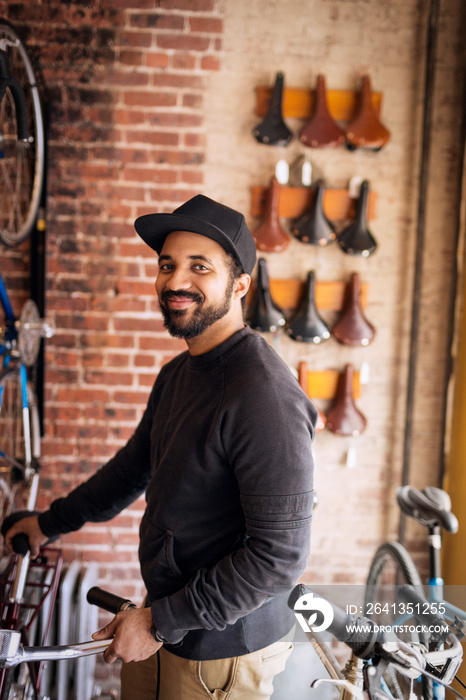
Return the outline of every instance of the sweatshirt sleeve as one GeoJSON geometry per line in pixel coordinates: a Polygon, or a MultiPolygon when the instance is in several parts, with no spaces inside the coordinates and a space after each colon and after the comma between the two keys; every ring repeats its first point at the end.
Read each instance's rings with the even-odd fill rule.
{"type": "Polygon", "coordinates": [[[246,535],[243,546],[208,569],[200,569],[183,589],[153,602],[151,607],[154,626],[171,645],[179,643],[188,631],[199,628],[221,630],[262,605],[267,598],[275,596],[296,582],[307,565],[310,549],[310,527],[313,504],[313,460],[312,447],[317,411],[298,386],[288,383],[286,392],[275,381],[257,392],[251,392],[241,410],[229,412],[222,422],[221,429],[228,459],[233,466],[238,484],[245,521],[246,535]]]}
{"type": "Polygon", "coordinates": [[[115,456],[86,481],[71,492],[68,496],[55,500],[47,511],[39,515],[39,525],[43,533],[49,537],[77,530],[87,522],[101,522],[110,520],[140,496],[145,490],[149,482],[151,473],[150,456],[150,433],[152,422],[152,403],[153,391],[143,416],[135,432],[125,446],[117,452],[115,456]]]}

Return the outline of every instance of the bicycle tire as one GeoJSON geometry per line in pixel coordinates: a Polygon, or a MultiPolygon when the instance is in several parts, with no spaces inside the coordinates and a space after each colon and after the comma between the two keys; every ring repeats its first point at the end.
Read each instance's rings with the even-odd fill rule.
{"type": "Polygon", "coordinates": [[[19,122],[27,120],[29,136],[26,140],[19,138],[17,107],[22,111],[22,101],[8,87],[0,105],[0,239],[6,246],[17,246],[29,236],[35,224],[39,208],[44,179],[45,157],[45,141],[43,115],[37,77],[25,46],[12,24],[0,18],[0,47],[4,45],[12,73],[22,88],[26,101],[26,115],[19,115],[19,122]]]}
{"type": "Polygon", "coordinates": [[[0,477],[2,482],[0,486],[0,516],[2,521],[11,510],[23,509],[26,504],[28,485],[28,477],[40,455],[40,424],[38,408],[33,388],[30,382],[27,383],[27,393],[29,408],[29,427],[26,429],[22,405],[22,381],[19,367],[7,367],[0,372],[0,477]]]}
{"type": "MultiPolygon", "coordinates": [[[[364,605],[366,614],[373,620],[385,625],[392,625],[397,617],[394,595],[394,587],[406,584],[422,589],[422,582],[416,567],[405,547],[397,542],[388,542],[381,545],[377,550],[371,563],[366,582],[364,605]],[[383,618],[374,613],[378,604],[384,611],[383,618]]],[[[395,697],[410,698],[410,683],[392,667],[384,678],[391,693],[395,693],[395,697]]],[[[415,693],[417,697],[423,700],[432,700],[433,696],[432,681],[423,677],[421,682],[416,683],[415,693]]],[[[427,647],[428,643],[428,636],[421,631],[396,634],[405,640],[427,647]]],[[[409,626],[409,620],[402,624],[409,626]]],[[[415,621],[411,620],[415,626],[415,621]]]]}

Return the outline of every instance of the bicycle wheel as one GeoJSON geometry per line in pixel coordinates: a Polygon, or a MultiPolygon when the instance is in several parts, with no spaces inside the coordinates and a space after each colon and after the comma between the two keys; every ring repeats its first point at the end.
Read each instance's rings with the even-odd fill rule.
{"type": "MultiPolygon", "coordinates": [[[[381,545],[375,554],[367,577],[364,602],[366,615],[376,622],[381,625],[391,625],[396,624],[397,615],[396,594],[396,588],[401,585],[408,584],[422,589],[422,582],[415,565],[406,549],[399,542],[389,542],[381,545]]],[[[404,619],[400,624],[402,628],[396,630],[397,636],[405,641],[421,647],[428,648],[428,638],[426,634],[419,630],[419,625],[414,618],[404,619]]],[[[384,676],[384,680],[391,694],[397,698],[411,698],[411,682],[391,666],[384,676]]],[[[421,682],[415,680],[413,689],[416,697],[431,700],[433,696],[432,683],[429,679],[422,678],[421,682]]]]}
{"type": "Polygon", "coordinates": [[[27,386],[27,394],[29,410],[29,419],[27,423],[23,405],[23,387],[20,368],[16,367],[3,369],[0,373],[0,517],[2,521],[12,509],[18,510],[27,507],[29,498],[30,477],[34,471],[35,464],[40,455],[40,428],[38,408],[33,389],[28,381],[27,386]]]}
{"type": "Polygon", "coordinates": [[[11,24],[5,20],[0,20],[0,50],[4,51],[12,74],[21,87],[25,98],[25,105],[15,97],[14,92],[8,87],[0,104],[0,239],[8,246],[18,245],[28,237],[35,223],[40,201],[44,175],[44,133],[42,109],[36,75],[24,44],[11,24]],[[18,119],[27,119],[27,138],[23,138],[23,134],[18,134],[18,119]],[[18,114],[25,109],[26,115],[18,114]]]}

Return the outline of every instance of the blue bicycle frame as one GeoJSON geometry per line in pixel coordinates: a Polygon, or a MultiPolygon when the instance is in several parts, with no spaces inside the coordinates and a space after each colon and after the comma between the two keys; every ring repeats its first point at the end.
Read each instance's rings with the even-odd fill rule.
{"type": "MultiPolygon", "coordinates": [[[[18,336],[16,325],[16,319],[13,310],[3,279],[0,274],[0,302],[5,314],[5,324],[3,330],[3,338],[0,344],[0,353],[3,357],[3,369],[9,366],[12,356],[12,351],[18,336]]],[[[23,422],[25,434],[29,434],[30,427],[29,404],[27,385],[27,367],[20,361],[19,366],[23,422]]],[[[25,439],[25,464],[27,468],[32,462],[31,446],[29,441],[25,439]]],[[[0,387],[0,414],[2,409],[4,388],[2,384],[0,387]]],[[[13,462],[12,457],[0,451],[0,457],[13,462]]]]}

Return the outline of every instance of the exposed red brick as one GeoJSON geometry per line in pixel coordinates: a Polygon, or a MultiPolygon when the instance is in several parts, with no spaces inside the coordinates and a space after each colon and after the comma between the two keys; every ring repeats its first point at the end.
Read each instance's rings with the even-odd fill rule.
{"type": "Polygon", "coordinates": [[[191,71],[195,69],[197,64],[197,59],[193,56],[187,53],[176,53],[172,59],[172,64],[175,69],[187,71],[191,71]]]}
{"type": "Polygon", "coordinates": [[[153,68],[167,68],[169,64],[169,58],[168,54],[159,52],[145,52],[145,61],[147,66],[153,68]]]}
{"type": "Polygon", "coordinates": [[[203,182],[203,174],[197,170],[186,170],[186,169],[181,172],[180,177],[183,182],[191,184],[197,184],[201,185],[203,182]]]}
{"type": "Polygon", "coordinates": [[[125,167],[124,178],[130,181],[140,181],[148,184],[153,183],[157,183],[170,184],[175,183],[178,179],[178,171],[166,169],[135,168],[125,167]]]}
{"type": "Polygon", "coordinates": [[[211,12],[214,8],[214,0],[159,0],[159,4],[160,8],[164,9],[193,12],[211,12]]]}
{"type": "Polygon", "coordinates": [[[189,18],[189,25],[192,32],[196,32],[212,34],[217,34],[222,33],[223,29],[223,22],[221,19],[205,17],[196,17],[194,16],[189,18]]]}
{"type": "Polygon", "coordinates": [[[139,51],[128,50],[120,51],[120,61],[123,65],[134,66],[138,66],[142,65],[143,61],[143,53],[139,51]]]}
{"type": "MultiPolygon", "coordinates": [[[[97,470],[130,436],[144,409],[158,368],[186,347],[184,342],[170,337],[163,328],[154,287],[157,255],[134,232],[133,221],[140,214],[171,210],[202,190],[206,142],[202,110],[207,71],[218,70],[217,42],[223,29],[214,0],[105,0],[69,3],[53,0],[42,3],[0,1],[0,14],[20,26],[40,57],[50,115],[47,221],[47,312],[56,319],[56,335],[46,342],[45,432],[40,508],[46,508],[51,498],[61,496],[97,470]]],[[[125,591],[143,592],[137,562],[138,525],[145,502],[140,499],[110,525],[93,525],[63,539],[66,560],[100,561],[102,578],[125,580],[125,591]]],[[[29,295],[29,241],[15,249],[0,250],[1,269],[17,310],[29,295]]]]}
{"type": "Polygon", "coordinates": [[[165,29],[182,30],[185,24],[185,18],[181,15],[175,15],[155,13],[145,13],[143,14],[132,14],[130,17],[130,22],[131,26],[142,28],[157,28],[157,30],[165,29]]]}
{"type": "Polygon", "coordinates": [[[177,96],[175,93],[155,91],[146,92],[134,91],[124,93],[123,98],[124,103],[130,106],[147,107],[155,107],[153,106],[171,107],[177,104],[177,96]]]}
{"type": "Polygon", "coordinates": [[[210,45],[210,37],[206,37],[181,34],[159,34],[156,38],[157,46],[163,49],[171,49],[179,51],[195,51],[202,52],[207,51],[210,45]]]}
{"type": "Polygon", "coordinates": [[[165,72],[163,73],[155,73],[152,78],[152,84],[156,87],[164,87],[187,88],[191,90],[202,90],[204,87],[204,77],[185,73],[165,72]]]}
{"type": "Polygon", "coordinates": [[[184,94],[182,101],[183,106],[190,108],[196,109],[198,110],[202,108],[203,102],[203,96],[200,94],[184,94]]]}
{"type": "Polygon", "coordinates": [[[122,46],[127,46],[143,48],[150,48],[152,41],[152,34],[147,32],[131,31],[125,31],[119,33],[119,39],[122,46]]]}
{"type": "Polygon", "coordinates": [[[203,56],[200,61],[201,69],[209,71],[218,71],[221,67],[221,63],[220,59],[215,56],[203,56]]]}

